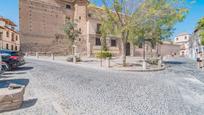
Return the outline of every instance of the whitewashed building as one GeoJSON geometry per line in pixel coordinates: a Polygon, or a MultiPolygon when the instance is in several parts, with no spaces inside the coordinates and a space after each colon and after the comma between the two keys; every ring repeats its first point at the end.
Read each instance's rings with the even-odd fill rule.
{"type": "Polygon", "coordinates": [[[202,45],[201,44],[201,40],[199,35],[199,31],[197,30],[196,29],[191,37],[189,50],[190,52],[189,57],[193,59],[196,59],[197,57],[197,53],[199,52],[203,52],[204,54],[204,46],[202,45]]]}
{"type": "Polygon", "coordinates": [[[183,56],[188,57],[190,53],[189,49],[190,47],[190,42],[191,34],[186,33],[183,33],[179,34],[179,35],[175,37],[174,42],[175,44],[180,45],[180,56],[183,56]]]}

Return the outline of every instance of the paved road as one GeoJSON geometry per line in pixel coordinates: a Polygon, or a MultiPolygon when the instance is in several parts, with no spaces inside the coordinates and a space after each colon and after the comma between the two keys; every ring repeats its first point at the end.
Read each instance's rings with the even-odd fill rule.
{"type": "Polygon", "coordinates": [[[167,62],[167,70],[160,72],[141,73],[127,72],[121,72],[92,69],[64,64],[33,60],[29,59],[27,64],[17,71],[8,73],[4,76],[3,80],[10,79],[29,81],[26,90],[24,106],[19,110],[3,113],[3,115],[58,115],[102,115],[204,115],[204,73],[196,69],[193,62],[185,59],[181,59],[171,60],[167,62]]]}

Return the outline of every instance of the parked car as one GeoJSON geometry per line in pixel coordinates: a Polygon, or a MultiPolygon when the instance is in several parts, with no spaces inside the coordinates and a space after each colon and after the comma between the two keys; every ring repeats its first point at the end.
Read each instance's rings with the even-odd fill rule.
{"type": "Polygon", "coordinates": [[[12,70],[17,68],[17,67],[25,64],[24,56],[23,53],[17,51],[5,50],[0,50],[0,53],[2,57],[2,61],[6,63],[9,69],[7,70],[12,70]]]}
{"type": "Polygon", "coordinates": [[[7,63],[3,62],[0,62],[1,69],[0,70],[0,75],[4,73],[4,72],[9,70],[7,63]]]}

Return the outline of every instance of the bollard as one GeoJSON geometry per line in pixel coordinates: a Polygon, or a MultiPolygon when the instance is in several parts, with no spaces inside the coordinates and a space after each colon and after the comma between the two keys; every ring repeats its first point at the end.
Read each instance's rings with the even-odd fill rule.
{"type": "Polygon", "coordinates": [[[162,66],[162,60],[160,58],[158,61],[158,68],[161,68],[162,66]]]}
{"type": "Polygon", "coordinates": [[[106,64],[107,68],[110,68],[110,58],[106,58],[106,64]]]}
{"type": "Polygon", "coordinates": [[[76,63],[76,56],[74,54],[73,59],[73,63],[76,63]]]}
{"type": "Polygon", "coordinates": [[[146,70],[146,65],[147,67],[146,62],[144,58],[142,65],[143,66],[143,70],[146,70]]]}
{"type": "Polygon", "coordinates": [[[36,52],[36,58],[39,59],[39,54],[40,53],[36,52]]]}
{"type": "Polygon", "coordinates": [[[52,60],[55,60],[54,54],[52,52],[51,56],[52,60]]]}
{"type": "Polygon", "coordinates": [[[162,66],[162,57],[160,55],[158,62],[158,68],[161,68],[162,66]]]}

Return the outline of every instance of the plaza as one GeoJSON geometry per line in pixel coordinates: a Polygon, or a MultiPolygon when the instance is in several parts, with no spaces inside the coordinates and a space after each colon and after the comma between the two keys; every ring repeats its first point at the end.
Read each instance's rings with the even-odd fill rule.
{"type": "Polygon", "coordinates": [[[177,58],[175,59],[169,59],[165,61],[167,68],[166,70],[158,72],[136,72],[118,71],[106,69],[101,69],[81,66],[54,61],[46,61],[34,59],[27,59],[27,64],[16,71],[6,73],[1,78],[0,82],[12,79],[21,84],[27,84],[23,106],[18,110],[2,113],[2,115],[19,115],[17,114],[26,115],[41,115],[45,113],[51,115],[68,115],[66,114],[76,115],[80,114],[87,115],[94,115],[98,114],[109,115],[109,114],[116,115],[121,115],[126,114],[131,115],[135,115],[139,114],[148,115],[152,114],[157,115],[202,115],[204,111],[204,72],[196,69],[194,61],[184,58],[177,58]]]}

